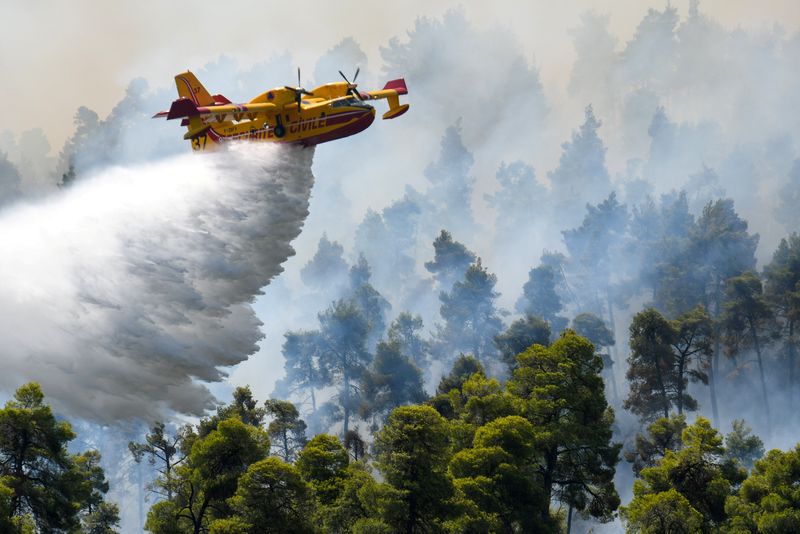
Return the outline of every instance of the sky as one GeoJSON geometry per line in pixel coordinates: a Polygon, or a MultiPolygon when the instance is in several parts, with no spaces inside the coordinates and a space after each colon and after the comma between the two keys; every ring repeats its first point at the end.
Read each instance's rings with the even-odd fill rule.
{"type": "MultiPolygon", "coordinates": [[[[252,63],[289,50],[298,65],[312,71],[315,59],[346,36],[355,37],[374,67],[380,64],[380,48],[392,37],[402,38],[418,16],[438,17],[448,9],[461,6],[472,23],[478,28],[507,27],[517,36],[530,61],[539,68],[546,95],[554,103],[564,91],[574,56],[569,30],[579,22],[580,14],[590,10],[611,14],[610,31],[623,42],[631,36],[647,7],[664,8],[663,0],[473,1],[456,2],[416,0],[367,4],[356,0],[314,1],[296,3],[231,0],[225,2],[197,1],[191,3],[144,0],[133,2],[96,2],[85,0],[62,2],[0,0],[5,25],[0,38],[0,99],[5,105],[0,130],[8,129],[17,134],[30,128],[43,128],[56,154],[72,131],[72,118],[78,106],[87,106],[104,117],[123,96],[125,88],[132,78],[142,77],[155,87],[171,85],[173,75],[186,69],[197,69],[223,54],[252,63]]],[[[800,30],[800,3],[795,0],[702,0],[701,9],[728,28],[767,29],[780,22],[788,33],[800,30]]],[[[690,0],[676,0],[671,3],[685,16],[690,0]]],[[[264,80],[272,87],[292,80],[264,80]]],[[[253,95],[226,95],[234,99],[247,100],[253,95]]],[[[211,88],[213,92],[225,92],[223,88],[211,88]]]]}

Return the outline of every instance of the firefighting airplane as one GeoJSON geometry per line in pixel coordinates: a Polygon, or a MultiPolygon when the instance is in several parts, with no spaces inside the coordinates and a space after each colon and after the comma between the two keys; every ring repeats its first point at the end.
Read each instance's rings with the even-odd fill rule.
{"type": "Polygon", "coordinates": [[[382,90],[359,92],[355,83],[360,69],[356,70],[352,82],[339,70],[345,81],[329,83],[308,91],[300,86],[300,72],[298,68],[298,85],[294,87],[287,86],[275,88],[259,95],[246,104],[234,104],[222,95],[211,95],[190,71],[175,76],[179,98],[173,102],[169,110],[157,113],[153,118],[182,119],[181,125],[189,128],[183,139],[190,141],[194,151],[208,150],[219,144],[233,140],[247,140],[298,144],[310,146],[356,134],[370,126],[375,118],[375,110],[367,100],[388,99],[389,110],[383,114],[382,119],[392,119],[406,113],[409,104],[400,104],[398,96],[408,94],[404,79],[390,80],[382,90]]]}

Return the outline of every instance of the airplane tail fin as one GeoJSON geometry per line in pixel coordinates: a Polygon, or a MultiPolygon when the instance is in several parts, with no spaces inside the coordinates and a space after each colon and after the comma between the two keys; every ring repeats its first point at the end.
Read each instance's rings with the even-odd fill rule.
{"type": "Polygon", "coordinates": [[[205,106],[214,105],[215,100],[191,71],[187,71],[175,76],[175,80],[179,96],[190,99],[196,106],[205,106]]]}

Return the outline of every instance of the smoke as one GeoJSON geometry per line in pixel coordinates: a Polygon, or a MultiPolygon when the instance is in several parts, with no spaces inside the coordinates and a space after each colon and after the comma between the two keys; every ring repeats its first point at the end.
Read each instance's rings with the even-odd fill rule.
{"type": "Polygon", "coordinates": [[[263,287],[282,271],[282,262],[295,253],[290,243],[300,232],[307,214],[313,176],[310,169],[314,151],[309,149],[242,145],[215,154],[187,155],[136,167],[113,167],[79,181],[65,193],[36,203],[16,206],[0,213],[0,278],[0,338],[4,367],[0,387],[11,391],[26,379],[39,381],[58,409],[75,416],[103,422],[140,418],[148,421],[173,413],[200,414],[215,401],[204,382],[221,381],[226,375],[225,369],[246,359],[257,350],[261,323],[250,305],[263,287]]]}

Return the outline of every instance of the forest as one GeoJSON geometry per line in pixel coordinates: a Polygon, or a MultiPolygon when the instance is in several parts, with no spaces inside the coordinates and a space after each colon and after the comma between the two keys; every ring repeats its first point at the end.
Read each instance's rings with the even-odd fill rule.
{"type": "MultiPolygon", "coordinates": [[[[380,76],[403,73],[413,91],[433,96],[411,104],[430,127],[404,141],[402,153],[379,160],[398,134],[376,131],[377,140],[353,138],[347,152],[361,156],[357,164],[321,147],[313,155],[314,189],[302,234],[292,244],[294,255],[259,288],[251,279],[262,263],[236,269],[201,259],[225,302],[192,330],[198,354],[176,349],[160,332],[187,324],[206,293],[176,282],[199,256],[180,240],[133,236],[125,246],[138,250],[157,242],[176,249],[146,260],[177,257],[176,269],[160,272],[133,254],[125,299],[144,302],[123,335],[98,329],[85,343],[55,348],[70,357],[98,356],[98,381],[75,381],[63,363],[37,376],[24,372],[52,361],[38,349],[6,357],[11,394],[0,413],[0,532],[150,532],[155,534],[360,533],[791,533],[800,531],[800,416],[797,412],[800,308],[800,181],[795,108],[800,76],[787,74],[800,56],[800,37],[775,29],[770,34],[724,29],[692,3],[683,19],[672,6],[646,11],[630,41],[620,46],[603,15],[587,13],[573,33],[576,55],[569,82],[570,112],[560,109],[509,35],[474,28],[459,9],[435,19],[420,18],[409,34],[382,47],[380,76]],[[481,113],[493,99],[492,82],[478,82],[471,102],[443,102],[440,91],[485,68],[526,96],[518,108],[492,109],[500,117],[492,127],[481,113]],[[556,123],[567,129],[566,139],[547,140],[556,123]],[[499,66],[495,54],[513,60],[499,66]],[[107,401],[119,391],[125,402],[107,401]]],[[[186,150],[167,129],[142,139],[149,113],[172,94],[137,79],[106,120],[84,107],[75,114],[75,132],[56,159],[44,157],[42,131],[0,137],[0,199],[5,206],[80,191],[111,165],[138,165],[186,150]]],[[[293,72],[290,56],[278,56],[249,70],[224,57],[206,66],[203,79],[237,79],[245,93],[263,72],[293,72]]],[[[349,37],[320,58],[314,76],[319,81],[332,69],[367,58],[349,37]]],[[[221,255],[240,255],[259,234],[220,227],[230,242],[205,242],[221,255]]],[[[90,317],[94,306],[117,309],[93,296],[91,279],[80,307],[55,302],[52,309],[67,317],[90,317]]]]}

